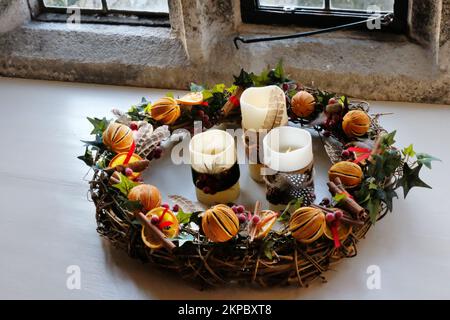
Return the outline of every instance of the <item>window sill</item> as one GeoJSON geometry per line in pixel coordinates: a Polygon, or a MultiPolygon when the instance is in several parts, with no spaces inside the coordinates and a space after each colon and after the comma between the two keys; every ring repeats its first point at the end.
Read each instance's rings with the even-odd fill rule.
{"type": "Polygon", "coordinates": [[[189,63],[182,41],[172,36],[170,28],[160,27],[145,27],[139,26],[87,24],[71,25],[64,23],[35,22],[27,23],[11,32],[4,34],[0,34],[0,75],[57,80],[132,85],[143,85],[147,83],[159,87],[172,87],[172,82],[169,73],[175,68],[185,68],[189,63]]]}

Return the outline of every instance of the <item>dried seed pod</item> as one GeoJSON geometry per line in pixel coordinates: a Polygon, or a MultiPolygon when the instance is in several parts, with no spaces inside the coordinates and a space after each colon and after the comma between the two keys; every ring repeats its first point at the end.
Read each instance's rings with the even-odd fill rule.
{"type": "Polygon", "coordinates": [[[300,242],[306,244],[312,243],[318,239],[322,236],[326,227],[326,222],[325,215],[322,210],[310,207],[304,207],[295,211],[292,215],[290,219],[289,225],[289,229],[295,239],[300,242]]]}
{"type": "Polygon", "coordinates": [[[299,91],[299,92],[295,94],[291,100],[291,104],[292,110],[296,116],[304,118],[309,116],[314,112],[315,108],[315,97],[306,91],[299,91]]]}
{"type": "Polygon", "coordinates": [[[112,122],[103,133],[103,142],[107,148],[116,153],[127,152],[131,147],[133,143],[133,135],[132,131],[128,126],[114,122],[112,122]]]}
{"type": "Polygon", "coordinates": [[[209,240],[213,242],[225,242],[236,236],[239,230],[239,221],[236,215],[232,209],[225,205],[221,204],[213,207],[203,213],[202,220],[202,228],[204,233],[209,240]]]}
{"type": "Polygon", "coordinates": [[[141,209],[145,212],[151,211],[155,208],[160,207],[162,199],[160,191],[155,187],[151,185],[145,184],[140,185],[132,188],[128,195],[128,199],[131,201],[139,201],[144,209],[141,209]]]}
{"type": "Polygon", "coordinates": [[[345,134],[349,137],[357,137],[365,135],[368,131],[370,127],[370,118],[367,113],[361,110],[352,110],[347,113],[343,118],[342,127],[345,134]]]}
{"type": "Polygon", "coordinates": [[[180,106],[178,104],[176,100],[170,97],[165,97],[158,100],[151,106],[150,110],[150,114],[153,119],[167,125],[173,124],[180,116],[181,114],[180,106]]]}
{"type": "Polygon", "coordinates": [[[357,186],[361,183],[363,176],[362,170],[360,166],[352,162],[347,161],[343,161],[335,164],[330,168],[328,173],[330,181],[334,181],[338,176],[346,188],[353,188],[357,186]]]}

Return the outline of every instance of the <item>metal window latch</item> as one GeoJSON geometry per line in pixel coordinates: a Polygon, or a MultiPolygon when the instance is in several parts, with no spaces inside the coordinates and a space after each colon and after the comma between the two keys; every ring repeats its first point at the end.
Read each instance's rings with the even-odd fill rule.
{"type": "Polygon", "coordinates": [[[289,39],[299,38],[311,36],[319,34],[328,33],[344,29],[348,29],[366,24],[372,22],[379,20],[382,26],[387,26],[394,22],[394,13],[389,13],[387,14],[381,15],[374,17],[373,16],[365,20],[338,26],[322,29],[311,31],[296,33],[288,35],[276,36],[254,37],[249,38],[241,36],[236,36],[233,41],[236,49],[239,49],[239,42],[246,44],[250,43],[263,42],[275,41],[289,39]]]}

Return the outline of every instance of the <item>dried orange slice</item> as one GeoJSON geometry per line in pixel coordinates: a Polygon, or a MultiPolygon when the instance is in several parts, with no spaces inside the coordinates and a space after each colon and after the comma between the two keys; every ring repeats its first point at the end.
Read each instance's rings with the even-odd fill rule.
{"type": "MultiPolygon", "coordinates": [[[[340,223],[338,227],[338,231],[339,239],[340,241],[344,241],[350,234],[352,231],[352,226],[344,223],[340,223]]],[[[325,236],[331,240],[334,240],[334,238],[331,230],[328,224],[327,224],[325,229],[324,232],[325,236]]]]}
{"type": "MultiPolygon", "coordinates": [[[[154,215],[160,218],[159,225],[157,225],[166,236],[168,238],[173,238],[179,235],[179,224],[175,214],[171,211],[163,207],[158,207],[148,212],[146,216],[149,220],[154,215]]],[[[145,227],[143,227],[141,236],[144,243],[145,244],[152,249],[158,249],[162,247],[161,241],[152,236],[150,232],[145,232],[145,227]]]]}
{"type": "Polygon", "coordinates": [[[266,211],[261,211],[260,214],[261,219],[259,223],[257,224],[256,229],[257,227],[257,232],[255,238],[256,239],[262,239],[266,237],[273,227],[277,219],[278,215],[276,212],[268,210],[264,210],[266,211]]]}
{"type": "MultiPolygon", "coordinates": [[[[125,153],[120,153],[115,156],[111,161],[109,164],[109,168],[114,168],[119,165],[122,165],[127,157],[128,153],[124,152],[125,153]]],[[[143,160],[139,155],[135,154],[133,154],[130,159],[129,163],[131,163],[143,160]]],[[[134,172],[129,178],[132,180],[134,180],[139,177],[142,173],[134,172]]]]}
{"type": "Polygon", "coordinates": [[[186,105],[191,105],[189,106],[195,105],[199,105],[204,101],[202,92],[192,92],[188,94],[179,99],[177,99],[177,103],[179,104],[186,105]]]}

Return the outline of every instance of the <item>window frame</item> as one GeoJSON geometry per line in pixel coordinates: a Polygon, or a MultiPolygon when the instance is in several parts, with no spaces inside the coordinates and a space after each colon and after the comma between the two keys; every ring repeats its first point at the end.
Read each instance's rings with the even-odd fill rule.
{"type": "MultiPolygon", "coordinates": [[[[84,22],[86,23],[107,24],[122,24],[150,26],[170,27],[169,13],[162,12],[140,11],[113,9],[108,8],[106,0],[101,0],[102,4],[102,9],[92,9],[80,8],[80,12],[84,22]]],[[[46,6],[43,0],[38,0],[39,10],[40,15],[37,18],[37,20],[51,22],[66,22],[69,7],[56,7],[46,6]]]]}
{"type": "MultiPolygon", "coordinates": [[[[338,11],[329,7],[330,0],[324,0],[328,4],[328,8],[321,9],[309,8],[296,8],[290,11],[285,11],[283,8],[274,6],[259,6],[259,0],[240,0],[242,21],[245,23],[264,24],[289,25],[297,25],[305,27],[314,27],[325,28],[363,21],[373,15],[363,11],[339,9],[338,11]]],[[[395,0],[394,5],[394,22],[387,26],[380,30],[395,33],[406,33],[407,29],[408,7],[408,0],[395,0]]],[[[358,29],[363,30],[364,26],[358,29]]]]}

